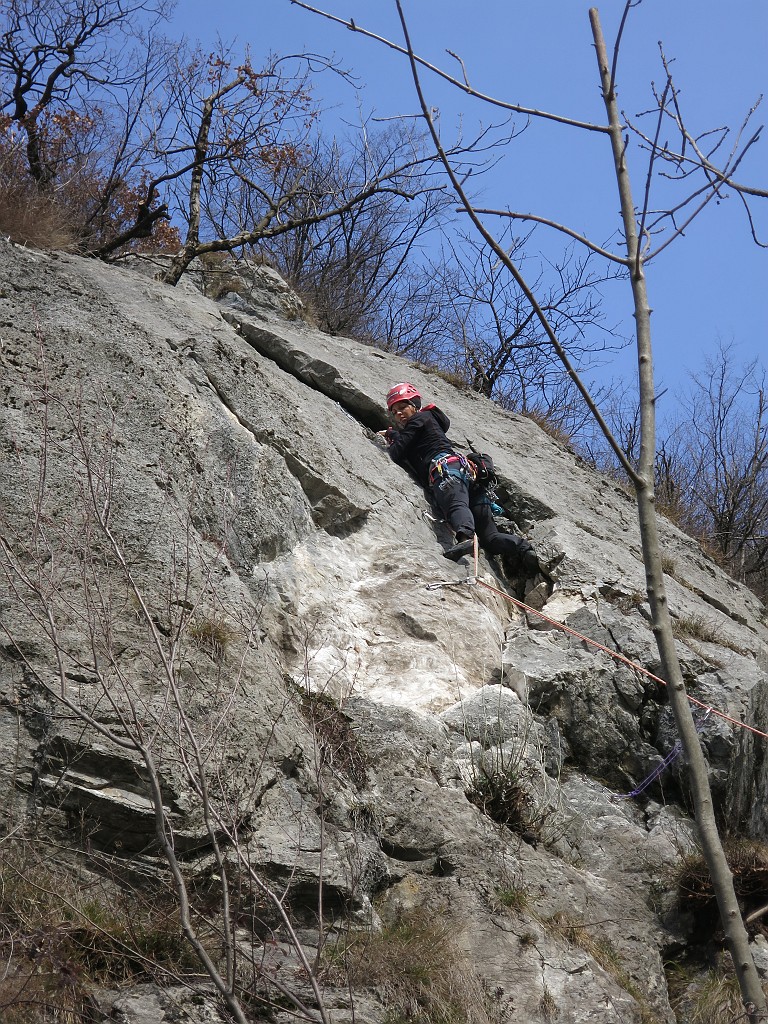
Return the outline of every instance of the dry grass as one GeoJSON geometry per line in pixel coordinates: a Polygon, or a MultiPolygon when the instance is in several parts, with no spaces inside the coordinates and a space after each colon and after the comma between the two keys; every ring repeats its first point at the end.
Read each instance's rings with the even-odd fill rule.
{"type": "Polygon", "coordinates": [[[364,786],[367,781],[367,766],[365,757],[358,743],[352,723],[336,701],[328,693],[307,691],[303,686],[293,687],[299,696],[301,714],[311,727],[321,754],[321,764],[345,775],[357,786],[364,786]]]}
{"type": "Polygon", "coordinates": [[[76,238],[65,213],[49,198],[38,195],[27,186],[0,182],[0,233],[17,243],[41,249],[70,251],[76,249],[76,238]]]}
{"type": "Polygon", "coordinates": [[[222,617],[214,617],[198,616],[191,621],[188,628],[188,634],[193,643],[210,657],[215,663],[221,663],[231,645],[238,635],[222,617]]]}
{"type": "Polygon", "coordinates": [[[531,794],[531,781],[524,766],[514,765],[491,774],[478,773],[471,789],[466,792],[467,799],[495,822],[524,837],[529,841],[541,840],[550,816],[548,810],[538,808],[531,794]]]}
{"type": "Polygon", "coordinates": [[[590,956],[607,972],[615,976],[621,965],[619,956],[609,941],[602,936],[594,937],[586,925],[575,916],[562,911],[555,914],[547,920],[546,924],[550,931],[564,939],[568,944],[580,948],[590,956]]]}
{"type": "Polygon", "coordinates": [[[247,290],[247,286],[230,254],[226,252],[213,252],[200,255],[198,259],[202,269],[203,287],[204,294],[216,302],[228,293],[244,294],[247,290]]]}
{"type": "Polygon", "coordinates": [[[49,1021],[76,1022],[96,1020],[92,991],[95,986],[119,986],[131,981],[158,980],[167,975],[199,968],[182,934],[175,903],[157,894],[144,897],[89,877],[77,878],[71,871],[38,857],[39,850],[29,843],[7,841],[0,846],[0,949],[5,967],[0,982],[0,1019],[5,1024],[38,1024],[49,1021]]]}
{"type": "Polygon", "coordinates": [[[429,375],[436,376],[453,387],[460,391],[467,391],[471,390],[471,385],[460,373],[434,365],[417,362],[412,362],[411,366],[425,374],[429,375]]]}
{"type": "Polygon", "coordinates": [[[662,554],[661,559],[661,564],[662,572],[671,578],[675,579],[676,567],[676,561],[673,557],[666,554],[662,554]]]}
{"type": "Polygon", "coordinates": [[[618,952],[604,935],[593,935],[588,926],[574,915],[563,912],[559,912],[543,922],[552,933],[562,938],[570,945],[576,946],[586,953],[626,992],[637,1002],[639,1014],[638,1020],[643,1024],[659,1024],[658,1017],[648,1005],[643,993],[634,982],[627,971],[618,952]]]}
{"type": "Polygon", "coordinates": [[[534,422],[543,432],[570,451],[574,452],[574,444],[572,436],[565,431],[562,427],[549,417],[537,410],[527,410],[522,415],[534,422]]]}
{"type": "MultiPolygon", "coordinates": [[[[723,628],[717,623],[707,619],[700,615],[695,614],[688,616],[683,616],[672,620],[673,635],[678,639],[689,642],[689,646],[696,650],[691,641],[697,641],[715,644],[743,655],[747,653],[744,647],[728,637],[723,628]]],[[[697,652],[710,663],[719,664],[712,660],[711,656],[705,656],[702,652],[697,652]]]]}
{"type": "Polygon", "coordinates": [[[379,931],[348,938],[336,948],[336,968],[342,967],[347,979],[356,988],[373,988],[388,1008],[387,1024],[493,1024],[495,1018],[488,996],[453,937],[455,928],[423,908],[399,914],[396,920],[379,931]]]}
{"type": "Polygon", "coordinates": [[[680,616],[674,619],[672,625],[674,636],[679,639],[690,639],[723,645],[723,633],[717,624],[698,614],[693,614],[685,616],[680,616]]]}
{"type": "MultiPolygon", "coordinates": [[[[762,903],[766,902],[765,895],[768,891],[768,845],[756,840],[726,838],[723,844],[727,862],[733,874],[736,894],[741,900],[748,900],[750,896],[762,903]]],[[[697,912],[705,908],[712,909],[716,914],[716,904],[708,867],[702,853],[696,852],[682,858],[678,867],[675,880],[678,892],[678,899],[681,909],[697,912]]]]}
{"type": "Polygon", "coordinates": [[[604,598],[611,604],[623,613],[627,615],[640,608],[646,602],[647,598],[646,594],[638,590],[627,592],[620,592],[615,590],[611,590],[603,594],[604,598]]]}
{"type": "Polygon", "coordinates": [[[670,1003],[677,1019],[690,1024],[731,1024],[746,1020],[740,990],[734,974],[719,967],[698,975],[693,975],[688,971],[674,968],[668,971],[668,983],[670,994],[670,1003]]]}
{"type": "Polygon", "coordinates": [[[551,1022],[556,1020],[559,1014],[559,1010],[555,1000],[551,992],[545,987],[544,991],[539,1004],[539,1009],[542,1016],[546,1021],[551,1022]]]}

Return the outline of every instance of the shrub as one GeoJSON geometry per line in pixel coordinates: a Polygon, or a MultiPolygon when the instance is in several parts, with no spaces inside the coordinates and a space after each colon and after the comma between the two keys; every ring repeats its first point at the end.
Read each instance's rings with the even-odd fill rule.
{"type": "Polygon", "coordinates": [[[468,799],[492,820],[531,841],[540,838],[547,814],[536,807],[530,793],[527,776],[520,765],[513,765],[489,774],[479,772],[474,780],[472,787],[466,794],[468,799]]]}
{"type": "Polygon", "coordinates": [[[70,869],[37,858],[37,847],[22,841],[0,845],[0,944],[6,969],[0,981],[0,1018],[4,1024],[34,1024],[42,1020],[96,1020],[91,992],[94,986],[117,986],[134,980],[157,980],[166,975],[200,968],[182,933],[176,904],[169,894],[157,893],[141,896],[88,875],[85,882],[70,869]]]}

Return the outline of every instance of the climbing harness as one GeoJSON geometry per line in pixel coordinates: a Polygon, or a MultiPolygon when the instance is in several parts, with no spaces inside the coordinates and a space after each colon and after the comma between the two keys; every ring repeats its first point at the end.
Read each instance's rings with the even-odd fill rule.
{"type": "Polygon", "coordinates": [[[474,481],[476,476],[476,471],[473,465],[466,457],[459,453],[452,453],[446,452],[438,455],[431,461],[429,469],[429,485],[434,485],[436,481],[441,480],[448,476],[455,477],[468,485],[474,481]]]}

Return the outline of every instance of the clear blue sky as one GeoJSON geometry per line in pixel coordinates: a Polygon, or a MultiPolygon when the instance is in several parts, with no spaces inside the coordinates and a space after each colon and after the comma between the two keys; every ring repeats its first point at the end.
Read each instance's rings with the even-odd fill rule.
{"type": "MultiPolygon", "coordinates": [[[[415,50],[425,57],[454,71],[457,66],[445,53],[447,48],[461,54],[474,87],[512,101],[582,119],[604,122],[588,15],[590,4],[581,0],[461,0],[407,0],[406,9],[415,50]]],[[[755,247],[737,198],[708,207],[699,220],[649,268],[657,381],[672,386],[722,340],[734,340],[743,359],[757,356],[768,366],[768,250],[755,247]]],[[[620,106],[633,114],[650,106],[650,81],[662,81],[658,40],[674,63],[675,78],[690,127],[698,131],[726,124],[736,127],[761,93],[768,93],[768,4],[763,0],[733,0],[727,5],[709,0],[646,0],[629,14],[618,78],[620,106]]],[[[316,96],[339,117],[356,122],[358,105],[382,118],[416,111],[416,99],[404,59],[369,40],[296,7],[287,0],[263,0],[250,6],[238,0],[180,0],[173,31],[212,46],[216,37],[250,47],[253,56],[309,50],[335,56],[359,78],[359,94],[329,74],[317,81],[316,96]]],[[[602,243],[618,228],[618,204],[606,137],[538,123],[515,144],[503,165],[483,182],[487,204],[553,217],[602,243]]],[[[441,131],[449,138],[461,118],[467,134],[478,120],[488,121],[492,115],[473,101],[425,75],[427,101],[440,109],[441,131]]],[[[315,5],[399,41],[399,30],[391,0],[317,0],[315,5]]],[[[739,169],[739,179],[757,187],[768,188],[768,131],[739,169]]],[[[623,3],[613,0],[598,7],[608,45],[612,45],[623,3]]],[[[631,331],[627,293],[623,288],[611,299],[610,316],[631,331]]],[[[768,243],[768,200],[761,200],[758,219],[763,241],[768,243]]],[[[636,163],[634,189],[636,202],[641,198],[644,179],[636,163]]],[[[753,121],[755,127],[768,121],[768,96],[753,121]]],[[[626,373],[629,367],[618,362],[617,373],[626,373]]]]}

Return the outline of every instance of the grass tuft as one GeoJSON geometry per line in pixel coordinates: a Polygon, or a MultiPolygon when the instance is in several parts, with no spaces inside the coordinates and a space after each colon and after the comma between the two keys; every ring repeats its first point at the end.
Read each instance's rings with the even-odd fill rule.
{"type": "Polygon", "coordinates": [[[677,1019],[690,1024],[733,1024],[746,1019],[741,995],[737,980],[733,972],[724,970],[722,966],[697,974],[679,965],[667,968],[667,974],[671,1005],[677,1019]]]}
{"type": "Polygon", "coordinates": [[[495,891],[495,901],[500,905],[508,909],[517,913],[521,913],[528,908],[530,902],[528,893],[524,888],[513,885],[499,887],[495,891]]]}
{"type": "Polygon", "coordinates": [[[671,578],[676,579],[676,560],[671,556],[663,554],[661,558],[661,562],[662,572],[671,578]]]}
{"type": "Polygon", "coordinates": [[[195,645],[209,656],[214,662],[219,663],[223,661],[228,650],[236,637],[236,633],[222,617],[197,616],[191,621],[188,628],[188,635],[195,645]]]}
{"type": "Polygon", "coordinates": [[[690,639],[718,644],[723,644],[723,634],[717,624],[698,614],[692,614],[673,619],[673,635],[679,639],[690,639]]]}
{"type": "Polygon", "coordinates": [[[470,967],[466,957],[454,940],[454,927],[422,907],[400,914],[380,931],[349,936],[334,951],[336,965],[343,965],[347,980],[356,988],[375,988],[388,1007],[386,1024],[492,1024],[495,1019],[488,995],[470,967]]]}
{"type": "Polygon", "coordinates": [[[536,808],[530,793],[530,788],[523,770],[518,765],[489,774],[480,772],[475,779],[471,788],[466,793],[467,799],[495,822],[534,842],[542,837],[542,831],[546,823],[546,812],[536,808]]]}

